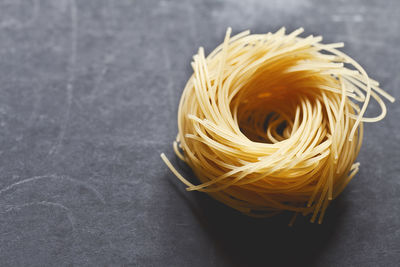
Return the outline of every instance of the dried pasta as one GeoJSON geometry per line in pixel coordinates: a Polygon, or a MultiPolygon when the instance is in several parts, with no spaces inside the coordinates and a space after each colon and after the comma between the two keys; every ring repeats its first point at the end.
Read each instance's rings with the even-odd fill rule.
{"type": "Polygon", "coordinates": [[[379,88],[379,84],[368,76],[365,70],[354,60],[339,50],[343,43],[323,44],[321,36],[300,37],[302,28],[286,35],[284,27],[275,33],[251,34],[248,30],[232,37],[229,27],[223,43],[206,57],[202,47],[192,59],[193,72],[184,89],[178,108],[178,135],[173,145],[176,155],[191,167],[200,183],[196,185],[184,178],[172,165],[163,153],[161,158],[190,191],[195,190],[205,192],[217,200],[247,215],[258,217],[270,216],[285,210],[310,216],[313,223],[316,219],[321,223],[329,203],[339,195],[357,172],[360,164],[355,162],[362,144],[363,122],[377,122],[386,116],[386,106],[382,98],[393,102],[394,98],[379,88]],[[374,117],[364,117],[371,98],[378,102],[382,112],[374,117]]]}

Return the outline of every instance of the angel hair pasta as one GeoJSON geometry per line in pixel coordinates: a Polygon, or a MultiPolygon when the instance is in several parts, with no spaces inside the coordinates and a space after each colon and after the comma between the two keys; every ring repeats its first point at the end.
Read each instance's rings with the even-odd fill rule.
{"type": "Polygon", "coordinates": [[[186,185],[189,191],[195,190],[205,192],[217,200],[245,214],[252,216],[269,216],[285,210],[310,216],[313,223],[316,219],[321,223],[328,204],[340,194],[359,169],[360,164],[355,162],[362,143],[363,131],[363,122],[375,122],[385,118],[386,106],[381,97],[393,102],[394,98],[378,87],[378,82],[372,80],[357,62],[338,50],[344,43],[321,44],[322,36],[299,37],[303,28],[286,35],[284,27],[275,33],[253,34],[246,31],[231,37],[231,28],[227,29],[224,42],[206,57],[202,47],[192,59],[193,74],[188,81],[181,97],[178,113],[178,124],[179,132],[173,145],[176,155],[190,166],[201,183],[193,184],[179,174],[163,153],[162,158],[175,175],[186,185]],[[363,116],[372,97],[380,105],[381,113],[375,117],[363,116]]]}

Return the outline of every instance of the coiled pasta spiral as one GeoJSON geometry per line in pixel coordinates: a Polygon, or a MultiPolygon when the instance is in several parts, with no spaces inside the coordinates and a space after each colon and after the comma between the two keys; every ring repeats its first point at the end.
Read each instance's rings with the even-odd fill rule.
{"type": "Polygon", "coordinates": [[[305,215],[312,214],[311,221],[321,221],[330,202],[340,194],[359,169],[359,163],[355,163],[362,143],[363,131],[363,122],[374,122],[382,119],[386,113],[386,107],[381,97],[394,101],[392,97],[380,88],[378,83],[370,78],[358,63],[337,49],[344,43],[322,44],[320,36],[298,37],[303,28],[286,35],[284,27],[275,33],[251,34],[247,31],[232,37],[228,27],[224,42],[205,58],[203,47],[193,58],[192,66],[194,72],[188,81],[181,98],[178,113],[178,135],[173,147],[178,157],[190,166],[201,183],[196,186],[180,175],[162,153],[162,158],[181,181],[187,185],[189,191],[195,190],[205,192],[234,209],[251,216],[268,216],[286,210],[305,215]],[[363,115],[372,96],[381,107],[381,114],[370,119],[363,115]]]}

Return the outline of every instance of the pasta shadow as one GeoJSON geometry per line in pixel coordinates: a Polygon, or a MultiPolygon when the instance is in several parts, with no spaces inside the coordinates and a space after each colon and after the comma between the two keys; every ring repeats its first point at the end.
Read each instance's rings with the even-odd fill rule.
{"type": "Polygon", "coordinates": [[[203,193],[197,192],[183,192],[182,188],[173,183],[175,189],[188,205],[196,217],[215,243],[217,256],[222,259],[227,266],[313,266],[329,244],[336,231],[340,232],[340,225],[343,220],[346,209],[345,192],[329,206],[324,220],[321,225],[309,222],[310,217],[298,216],[293,226],[289,228],[288,224],[293,214],[285,213],[269,218],[261,219],[248,217],[220,203],[203,193]]]}

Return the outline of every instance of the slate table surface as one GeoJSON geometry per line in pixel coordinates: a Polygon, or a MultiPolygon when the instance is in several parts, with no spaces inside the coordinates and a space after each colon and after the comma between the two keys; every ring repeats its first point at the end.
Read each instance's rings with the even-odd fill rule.
{"type": "MultiPolygon", "coordinates": [[[[308,223],[308,218],[299,218],[292,229],[287,227],[289,214],[266,220],[251,219],[238,214],[200,193],[187,192],[162,162],[159,155],[164,151],[183,173],[190,176],[190,171],[174,157],[171,144],[176,134],[176,115],[179,98],[185,83],[191,74],[190,63],[192,55],[203,45],[208,53],[222,41],[226,27],[232,26],[234,34],[249,28],[256,33],[275,31],[285,25],[290,32],[298,27],[305,27],[305,34],[323,34],[325,42],[345,42],[344,51],[361,63],[372,77],[380,81],[383,88],[399,100],[400,72],[400,2],[396,0],[384,1],[319,1],[315,0],[223,1],[177,1],[129,0],[117,1],[33,0],[21,1],[1,0],[0,8],[0,266],[351,266],[400,266],[400,108],[397,102],[388,105],[388,115],[382,122],[365,125],[365,137],[360,156],[361,170],[345,191],[329,209],[322,225],[308,223]]],[[[380,111],[373,102],[367,112],[372,116],[380,111]]]]}

